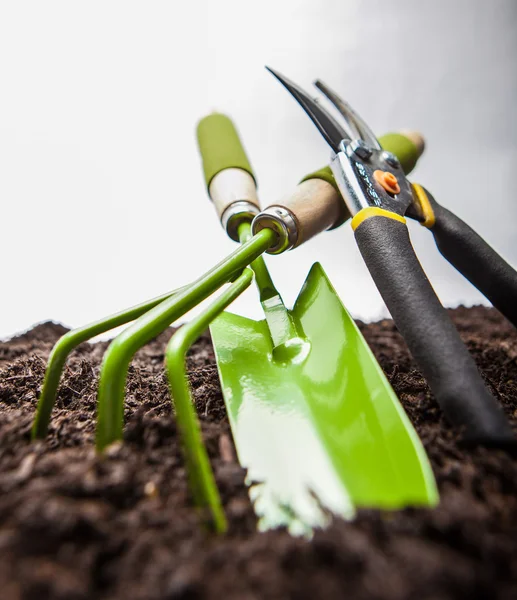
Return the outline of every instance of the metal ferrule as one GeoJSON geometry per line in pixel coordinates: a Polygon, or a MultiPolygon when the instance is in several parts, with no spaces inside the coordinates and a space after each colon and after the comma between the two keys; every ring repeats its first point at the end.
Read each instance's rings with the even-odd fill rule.
{"type": "Polygon", "coordinates": [[[252,225],[252,231],[254,235],[263,229],[268,228],[274,231],[277,235],[278,240],[276,244],[268,249],[266,253],[273,254],[279,254],[291,249],[295,246],[298,238],[298,230],[296,221],[292,213],[284,207],[272,205],[258,214],[254,219],[252,225]]]}
{"type": "Polygon", "coordinates": [[[227,207],[221,216],[221,223],[230,238],[235,241],[239,242],[238,228],[241,223],[246,222],[251,222],[256,215],[260,212],[259,208],[251,202],[245,200],[241,201],[235,201],[227,207]]]}

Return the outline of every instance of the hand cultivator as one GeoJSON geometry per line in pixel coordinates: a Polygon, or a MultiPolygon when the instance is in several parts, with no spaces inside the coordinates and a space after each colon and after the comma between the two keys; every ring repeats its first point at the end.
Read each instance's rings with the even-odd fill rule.
{"type": "MultiPolygon", "coordinates": [[[[433,505],[438,501],[434,479],[422,447],[394,393],[352,319],[343,306],[319,264],[313,266],[292,311],[286,308],[272,281],[262,255],[279,253],[297,246],[319,232],[339,225],[351,216],[360,249],[398,325],[450,420],[464,427],[467,439],[496,444],[514,443],[509,426],[486,388],[415,258],[404,225],[404,213],[432,227],[443,252],[460,268],[471,250],[483,266],[497,264],[497,282],[517,291],[515,273],[463,223],[439,206],[421,187],[409,184],[404,173],[412,169],[421,151],[418,138],[396,134],[378,140],[350,107],[323,86],[319,86],[343,114],[343,128],[298,88],[276,74],[305,108],[335,152],[331,168],[308,175],[289,198],[260,212],[254,175],[232,123],[222,115],[212,115],[199,122],[198,137],[209,194],[229,236],[241,246],[194,283],[62,336],[50,355],[33,428],[33,438],[45,437],[67,355],[80,343],[123,324],[135,321],[112,341],[105,354],[100,373],[96,443],[99,452],[122,437],[124,392],[129,365],[136,351],[221,287],[229,284],[204,312],[178,330],[166,349],[166,368],[195,504],[208,510],[213,529],[224,532],[226,523],[213,473],[202,441],[186,375],[185,356],[191,344],[210,325],[224,397],[240,462],[247,469],[260,528],[286,525],[294,532],[306,532],[325,523],[327,510],[350,518],[357,506],[396,508],[411,504],[433,505]],[[258,322],[223,312],[255,279],[266,320],[258,322]]],[[[495,303],[502,295],[476,271],[461,268],[495,303]]],[[[501,301],[498,306],[515,318],[514,305],[501,301]]]]}

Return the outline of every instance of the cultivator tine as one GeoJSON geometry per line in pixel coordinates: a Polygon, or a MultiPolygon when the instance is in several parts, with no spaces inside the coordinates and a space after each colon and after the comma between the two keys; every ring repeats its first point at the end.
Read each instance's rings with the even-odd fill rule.
{"type": "Polygon", "coordinates": [[[82,327],[69,331],[58,340],[54,346],[48,360],[42,388],[32,428],[32,439],[42,439],[46,437],[52,410],[56,400],[60,379],[68,357],[73,350],[80,344],[87,341],[96,336],[102,334],[136,319],[168,298],[185,290],[185,286],[155,298],[82,327]]]}
{"type": "Polygon", "coordinates": [[[161,333],[173,322],[204,300],[223,285],[231,280],[246,267],[269,248],[275,239],[275,233],[270,230],[263,230],[179,294],[167,299],[143,315],[112,341],[105,354],[100,373],[98,399],[98,414],[96,436],[96,447],[100,452],[113,442],[122,439],[123,427],[123,412],[125,387],[129,365],[137,350],[161,333]]]}
{"type": "MultiPolygon", "coordinates": [[[[41,393],[32,427],[32,439],[44,439],[47,434],[52,411],[57,397],[60,379],[70,353],[80,344],[96,336],[138,319],[138,328],[145,329],[146,315],[168,301],[176,307],[175,299],[186,296],[187,306],[178,316],[182,314],[204,299],[219,287],[231,279],[233,275],[262,253],[262,249],[256,253],[257,246],[261,248],[271,243],[272,232],[267,235],[256,236],[250,243],[246,250],[242,248],[217,266],[191,286],[185,286],[95,322],[68,332],[58,340],[49,356],[41,393]],[[211,277],[217,278],[223,272],[223,278],[216,287],[210,288],[213,283],[211,277]],[[250,253],[249,261],[241,262],[247,251],[250,253]],[[194,293],[191,297],[187,291],[194,288],[194,293]],[[205,286],[212,290],[206,294],[205,286]]],[[[109,437],[111,442],[122,437],[121,423],[116,427],[110,422],[108,431],[117,430],[115,438],[109,437]]],[[[115,348],[121,343],[122,333],[110,346],[107,353],[118,355],[115,348]]],[[[123,412],[123,388],[119,397],[119,410],[123,412]]],[[[164,329],[178,317],[173,317],[170,322],[162,327],[158,333],[164,329]]],[[[109,373],[109,365],[113,360],[107,361],[108,355],[102,363],[110,362],[106,369],[109,373]]],[[[106,445],[99,442],[97,445],[100,450],[106,445]]],[[[112,385],[107,385],[108,393],[113,389],[112,385]]],[[[147,338],[149,340],[155,337],[156,333],[147,338]]],[[[146,343],[144,340],[137,348],[146,343]]],[[[104,414],[103,410],[99,409],[100,413],[104,414]]],[[[134,352],[129,355],[130,360],[134,352]]],[[[104,381],[101,374],[101,383],[104,381]]]]}
{"type": "Polygon", "coordinates": [[[226,530],[227,524],[215,480],[202,439],[187,374],[185,357],[189,349],[215,318],[233,302],[252,283],[253,275],[252,269],[246,268],[243,272],[204,312],[182,327],[171,338],[166,351],[166,365],[169,385],[185,456],[189,480],[196,505],[209,510],[213,528],[217,532],[221,533],[226,530]]]}

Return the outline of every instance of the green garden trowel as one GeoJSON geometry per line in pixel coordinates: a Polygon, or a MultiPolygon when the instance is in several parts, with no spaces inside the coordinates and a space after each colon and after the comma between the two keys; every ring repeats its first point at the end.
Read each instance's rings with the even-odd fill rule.
{"type": "MultiPolygon", "coordinates": [[[[261,531],[284,525],[294,534],[310,534],[313,528],[324,526],[332,513],[351,519],[358,507],[396,509],[411,505],[432,506],[438,502],[436,484],[426,454],[416,433],[364,338],[339,298],[320,264],[313,265],[292,310],[286,308],[270,277],[263,258],[259,257],[251,264],[266,319],[257,321],[227,312],[220,314],[210,326],[224,398],[240,463],[247,471],[247,481],[261,531]]],[[[197,134],[209,194],[227,232],[234,241],[247,242],[251,236],[250,223],[259,210],[255,178],[232,121],[222,114],[211,114],[199,122],[197,134]]],[[[335,205],[335,184],[325,169],[304,178],[291,199],[300,216],[297,245],[321,229],[322,214],[314,210],[314,205],[335,205]]],[[[401,164],[409,171],[418,159],[418,147],[399,133],[379,139],[386,149],[397,154],[401,164]]],[[[331,215],[328,226],[339,222],[339,215],[331,215]]]]}

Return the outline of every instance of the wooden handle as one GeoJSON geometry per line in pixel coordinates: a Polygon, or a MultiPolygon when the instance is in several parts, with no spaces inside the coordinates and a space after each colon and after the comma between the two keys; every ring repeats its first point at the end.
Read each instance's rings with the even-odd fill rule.
{"type": "Polygon", "coordinates": [[[221,219],[227,208],[237,202],[248,202],[252,204],[260,211],[255,180],[248,172],[238,168],[228,168],[217,173],[212,179],[209,186],[209,194],[218,215],[221,219]]]}
{"type": "Polygon", "coordinates": [[[346,209],[340,195],[332,185],[323,179],[309,179],[299,184],[293,193],[281,200],[277,205],[289,210],[296,222],[298,234],[294,248],[302,244],[319,233],[335,226],[338,222],[342,222],[343,211],[346,209]]]}

